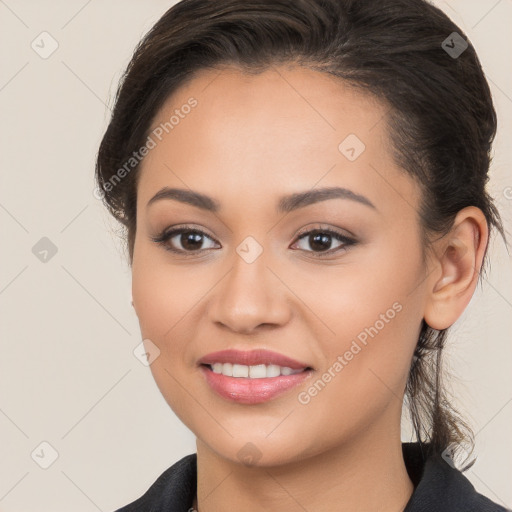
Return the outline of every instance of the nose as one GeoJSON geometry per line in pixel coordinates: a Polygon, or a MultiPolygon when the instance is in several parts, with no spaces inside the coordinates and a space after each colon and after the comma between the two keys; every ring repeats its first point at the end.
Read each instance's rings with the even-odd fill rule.
{"type": "Polygon", "coordinates": [[[210,320],[223,328],[242,334],[253,334],[262,329],[273,328],[285,325],[291,317],[291,307],[290,292],[283,283],[284,279],[274,270],[267,267],[264,253],[250,264],[236,254],[232,268],[216,287],[216,293],[211,296],[211,302],[209,310],[210,320]]]}

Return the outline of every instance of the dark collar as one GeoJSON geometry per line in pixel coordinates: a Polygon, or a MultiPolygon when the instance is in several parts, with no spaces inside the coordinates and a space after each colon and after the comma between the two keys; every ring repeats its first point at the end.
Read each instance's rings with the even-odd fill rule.
{"type": "MultiPolygon", "coordinates": [[[[415,489],[403,512],[508,512],[504,508],[478,493],[468,479],[459,471],[446,462],[440,455],[425,456],[428,445],[416,443],[402,443],[403,456],[407,470],[415,489]]],[[[195,453],[186,456],[177,462],[163,473],[141,498],[116,512],[186,512],[191,510],[197,487],[197,457],[195,453]]]]}
{"type": "Polygon", "coordinates": [[[466,476],[447,462],[440,454],[433,454],[427,457],[428,444],[413,443],[402,443],[402,448],[404,460],[409,476],[415,488],[413,493],[403,512],[506,512],[505,508],[493,502],[486,497],[478,493],[466,476]]]}

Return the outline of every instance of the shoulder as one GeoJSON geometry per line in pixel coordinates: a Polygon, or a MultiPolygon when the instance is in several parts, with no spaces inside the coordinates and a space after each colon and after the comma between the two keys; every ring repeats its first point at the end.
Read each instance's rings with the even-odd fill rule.
{"type": "Polygon", "coordinates": [[[197,465],[196,453],[184,457],[162,473],[146,492],[139,498],[135,501],[115,511],[118,512],[162,512],[171,510],[174,512],[188,512],[191,507],[196,492],[197,480],[196,463],[197,465]]]}
{"type": "Polygon", "coordinates": [[[421,455],[421,449],[417,443],[405,443],[410,446],[404,446],[404,457],[411,479],[415,485],[415,489],[406,507],[404,512],[425,512],[434,510],[440,512],[508,512],[506,508],[494,502],[482,494],[478,493],[467,477],[439,454],[433,454],[424,460],[421,455]]]}

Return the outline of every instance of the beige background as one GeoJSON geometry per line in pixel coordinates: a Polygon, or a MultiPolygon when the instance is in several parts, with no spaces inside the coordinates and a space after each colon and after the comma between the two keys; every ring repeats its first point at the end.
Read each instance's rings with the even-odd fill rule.
{"type": "MultiPolygon", "coordinates": [[[[0,512],[112,511],[141,495],[162,471],[184,455],[195,451],[194,436],[179,422],[160,395],[147,368],[131,352],[141,342],[137,321],[130,304],[130,274],[114,225],[93,193],[94,157],[109,116],[109,109],[117,82],[138,40],[173,2],[167,1],[104,0],[56,1],[0,0],[0,55],[1,159],[0,219],[2,228],[0,277],[1,337],[0,382],[0,512]],[[45,30],[60,46],[45,60],[30,45],[45,30]],[[48,237],[58,250],[45,264],[32,253],[32,247],[43,237],[48,237]],[[45,470],[39,466],[50,463],[54,449],[59,457],[45,470]]],[[[510,426],[512,418],[511,334],[512,330],[512,281],[510,259],[500,238],[492,246],[492,270],[452,332],[448,363],[460,379],[454,385],[460,404],[475,426],[478,460],[467,474],[477,489],[499,503],[512,507],[510,426]]],[[[510,73],[512,0],[448,0],[435,2],[463,29],[475,45],[489,80],[498,112],[500,129],[496,145],[490,187],[510,232],[512,197],[511,148],[512,124],[512,77],[510,73]]]]}

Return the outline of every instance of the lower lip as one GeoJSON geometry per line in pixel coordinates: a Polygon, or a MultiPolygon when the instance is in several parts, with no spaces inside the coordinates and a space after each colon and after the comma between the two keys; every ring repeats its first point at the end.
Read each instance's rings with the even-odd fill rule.
{"type": "Polygon", "coordinates": [[[311,376],[312,370],[308,370],[292,375],[258,379],[231,377],[216,373],[206,366],[199,366],[205,377],[207,382],[212,389],[222,397],[235,402],[243,404],[256,404],[266,402],[299,385],[311,376]]]}

